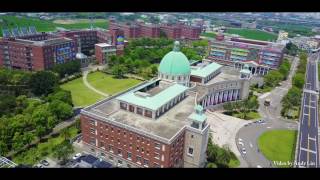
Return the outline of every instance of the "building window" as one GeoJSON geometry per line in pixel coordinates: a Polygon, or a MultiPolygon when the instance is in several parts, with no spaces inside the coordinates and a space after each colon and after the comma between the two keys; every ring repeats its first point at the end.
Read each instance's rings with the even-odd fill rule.
{"type": "Polygon", "coordinates": [[[92,128],[90,128],[90,132],[91,134],[95,134],[96,132],[96,130],[92,128]]]}
{"type": "Polygon", "coordinates": [[[144,160],[144,166],[147,167],[149,166],[149,160],[145,159],[144,160]]]}
{"type": "Polygon", "coordinates": [[[100,147],[104,147],[104,143],[102,142],[100,142],[100,147]]]}
{"type": "Polygon", "coordinates": [[[109,145],[109,150],[112,154],[113,152],[113,146],[111,145],[109,145]]]}
{"type": "Polygon", "coordinates": [[[113,157],[111,156],[109,156],[109,160],[112,161],[113,161],[113,157]]]}
{"type": "Polygon", "coordinates": [[[118,134],[120,134],[120,128],[118,131],[118,134]]]}
{"type": "Polygon", "coordinates": [[[144,148],[142,146],[141,151],[143,154],[144,152],[144,148]]]}
{"type": "Polygon", "coordinates": [[[120,139],[118,137],[117,141],[119,145],[120,143],[120,139]]]}
{"type": "Polygon", "coordinates": [[[141,158],[142,157],[138,156],[137,156],[136,160],[137,158],[137,163],[140,164],[141,164],[141,158]]]}
{"type": "Polygon", "coordinates": [[[156,149],[160,149],[160,144],[159,143],[155,143],[155,147],[156,149]]]}
{"type": "Polygon", "coordinates": [[[90,143],[91,145],[95,145],[96,141],[95,138],[91,137],[90,139],[90,143]]]}
{"type": "Polygon", "coordinates": [[[139,151],[139,147],[137,145],[136,150],[139,151]]]}
{"type": "Polygon", "coordinates": [[[120,108],[126,110],[127,108],[127,104],[122,102],[120,102],[120,108]]]}
{"type": "Polygon", "coordinates": [[[143,109],[138,107],[137,108],[137,114],[142,115],[143,115],[143,109]]]}
{"type": "Polygon", "coordinates": [[[122,155],[121,149],[118,149],[118,152],[117,152],[119,156],[123,156],[122,155]]]}
{"type": "Polygon", "coordinates": [[[154,168],[160,168],[160,165],[158,163],[154,163],[154,168]]]}
{"type": "Polygon", "coordinates": [[[103,157],[105,157],[105,154],[102,152],[99,154],[103,157]]]}
{"type": "Polygon", "coordinates": [[[132,143],[129,144],[130,149],[132,149],[132,143]]]}
{"type": "Polygon", "coordinates": [[[127,158],[130,160],[132,160],[132,155],[129,151],[127,154],[127,158]]]}
{"type": "Polygon", "coordinates": [[[191,135],[192,140],[194,137],[194,135],[191,135]]]}
{"type": "Polygon", "coordinates": [[[160,154],[159,153],[155,153],[155,159],[160,159],[160,154]]]}
{"type": "Polygon", "coordinates": [[[93,125],[95,125],[95,121],[94,120],[90,120],[90,124],[93,125]]]}
{"type": "Polygon", "coordinates": [[[189,147],[188,150],[188,155],[194,156],[193,155],[193,151],[195,150],[191,147],[189,147]]]}

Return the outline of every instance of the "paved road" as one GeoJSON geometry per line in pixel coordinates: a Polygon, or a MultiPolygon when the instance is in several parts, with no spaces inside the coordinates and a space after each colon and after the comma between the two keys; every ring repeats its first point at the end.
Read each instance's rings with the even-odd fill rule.
{"type": "Polygon", "coordinates": [[[249,167],[255,167],[259,166],[264,167],[272,167],[272,162],[266,159],[263,155],[258,148],[257,142],[259,137],[263,132],[271,130],[280,129],[288,129],[293,130],[297,129],[297,122],[292,121],[283,119],[280,114],[281,108],[281,101],[282,97],[286,94],[289,88],[291,88],[291,81],[296,69],[298,62],[298,58],[295,58],[292,63],[292,66],[287,80],[282,82],[282,85],[272,90],[272,91],[259,96],[259,103],[260,105],[258,111],[262,117],[263,120],[265,120],[265,123],[253,123],[240,129],[236,136],[236,140],[239,151],[241,152],[242,148],[245,148],[247,154],[242,154],[242,156],[247,163],[249,167]],[[264,106],[264,102],[267,98],[271,100],[271,105],[268,107],[264,106]],[[237,142],[240,137],[244,143],[244,147],[237,142]]]}
{"type": "Polygon", "coordinates": [[[301,106],[302,112],[301,110],[298,142],[298,146],[297,153],[296,157],[297,167],[319,167],[319,151],[318,128],[318,72],[317,68],[318,64],[317,65],[318,54],[311,54],[308,59],[308,61],[305,80],[305,84],[301,106]]]}

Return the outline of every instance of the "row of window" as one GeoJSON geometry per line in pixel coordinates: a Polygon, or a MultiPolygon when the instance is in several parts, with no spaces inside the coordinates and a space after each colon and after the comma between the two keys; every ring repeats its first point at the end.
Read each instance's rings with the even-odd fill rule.
{"type": "MultiPolygon", "coordinates": [[[[135,139],[136,139],[137,142],[146,143],[148,145],[150,145],[150,140],[146,138],[142,137],[141,137],[137,135],[135,139]]],[[[105,129],[103,130],[109,131],[109,130],[113,133],[115,130],[116,129],[111,126],[105,125],[100,125],[100,129],[105,129]]],[[[125,131],[122,132],[120,129],[117,129],[117,131],[118,135],[123,134],[123,135],[126,139],[128,133],[125,131]]],[[[156,142],[154,142],[154,148],[160,150],[161,148],[161,144],[156,142]]],[[[94,126],[95,124],[95,120],[90,120],[89,123],[90,125],[94,126]]],[[[91,134],[95,134],[95,128],[90,128],[90,130],[91,134]]],[[[133,139],[133,133],[129,133],[129,138],[132,139],[133,139]]],[[[110,138],[109,137],[106,133],[105,137],[108,138],[110,138]]],[[[101,131],[100,133],[100,136],[103,135],[101,131]]],[[[112,138],[114,137],[112,136],[110,137],[112,138]]]]}

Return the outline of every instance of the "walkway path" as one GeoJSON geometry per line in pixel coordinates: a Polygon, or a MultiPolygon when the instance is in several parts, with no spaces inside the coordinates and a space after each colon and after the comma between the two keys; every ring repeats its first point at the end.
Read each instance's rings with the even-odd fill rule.
{"type": "Polygon", "coordinates": [[[84,85],[93,91],[103,96],[108,97],[109,95],[98,90],[92,86],[90,84],[87,80],[87,76],[89,72],[90,71],[84,71],[83,74],[83,81],[84,85]]]}
{"type": "Polygon", "coordinates": [[[241,128],[245,125],[251,122],[252,121],[245,120],[215,112],[207,111],[206,113],[207,117],[207,121],[210,125],[210,129],[212,133],[212,140],[213,142],[221,147],[225,145],[227,145],[230,149],[238,158],[240,162],[240,166],[238,167],[248,167],[248,166],[246,162],[241,156],[240,152],[238,151],[235,139],[236,139],[236,135],[240,128],[241,128]]]}

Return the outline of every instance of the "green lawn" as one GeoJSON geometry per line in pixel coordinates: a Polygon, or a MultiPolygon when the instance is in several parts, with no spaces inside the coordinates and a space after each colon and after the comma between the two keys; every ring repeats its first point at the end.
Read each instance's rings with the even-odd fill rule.
{"type": "MultiPolygon", "coordinates": [[[[18,164],[24,164],[33,165],[35,164],[42,159],[43,159],[48,156],[51,157],[53,153],[52,150],[54,147],[62,142],[63,142],[64,138],[63,137],[59,135],[59,136],[53,138],[49,138],[46,142],[39,143],[36,147],[30,148],[30,149],[19,154],[13,157],[13,161],[18,164]]],[[[76,136],[78,132],[78,129],[74,126],[70,126],[72,127],[68,128],[70,132],[72,138],[76,136]]]]}
{"type": "Polygon", "coordinates": [[[104,97],[100,95],[86,87],[83,83],[82,77],[81,77],[74,80],[73,80],[61,85],[60,87],[63,89],[71,91],[72,97],[73,102],[75,106],[85,106],[90,105],[104,98],[104,97]]]}
{"type": "Polygon", "coordinates": [[[112,95],[125,90],[141,82],[141,81],[134,79],[130,78],[122,79],[114,79],[112,75],[108,75],[102,72],[96,72],[88,74],[88,81],[92,86],[101,91],[110,95],[112,95]]]}
{"type": "MultiPolygon", "coordinates": [[[[68,29],[81,29],[90,28],[90,22],[88,19],[80,20],[74,23],[70,24],[64,24],[54,23],[53,21],[49,20],[42,20],[35,18],[24,17],[20,17],[5,15],[7,16],[1,16],[0,19],[0,38],[2,35],[2,29],[6,28],[7,29],[11,29],[17,27],[24,27],[35,26],[38,32],[42,32],[55,31],[56,27],[60,27],[68,29]]],[[[103,20],[104,19],[97,19],[99,20],[94,20],[93,25],[94,27],[98,27],[106,29],[108,27],[108,23],[107,19],[103,20]]]]}
{"type": "Polygon", "coordinates": [[[250,29],[234,28],[230,28],[232,29],[227,29],[226,33],[233,34],[237,34],[245,38],[258,40],[267,41],[272,41],[277,39],[277,35],[276,34],[263,31],[254,29],[250,29]]]}
{"type": "MultiPolygon", "coordinates": [[[[294,158],[296,140],[297,136],[297,131],[289,130],[271,130],[273,131],[268,131],[264,133],[260,136],[258,140],[258,144],[259,148],[266,158],[272,161],[291,162],[293,162],[294,158]]],[[[280,166],[283,167],[289,167],[287,166],[280,166]]]]}
{"type": "Polygon", "coordinates": [[[201,36],[203,36],[211,38],[215,38],[216,36],[216,34],[212,32],[204,32],[206,33],[202,33],[201,36]]]}

